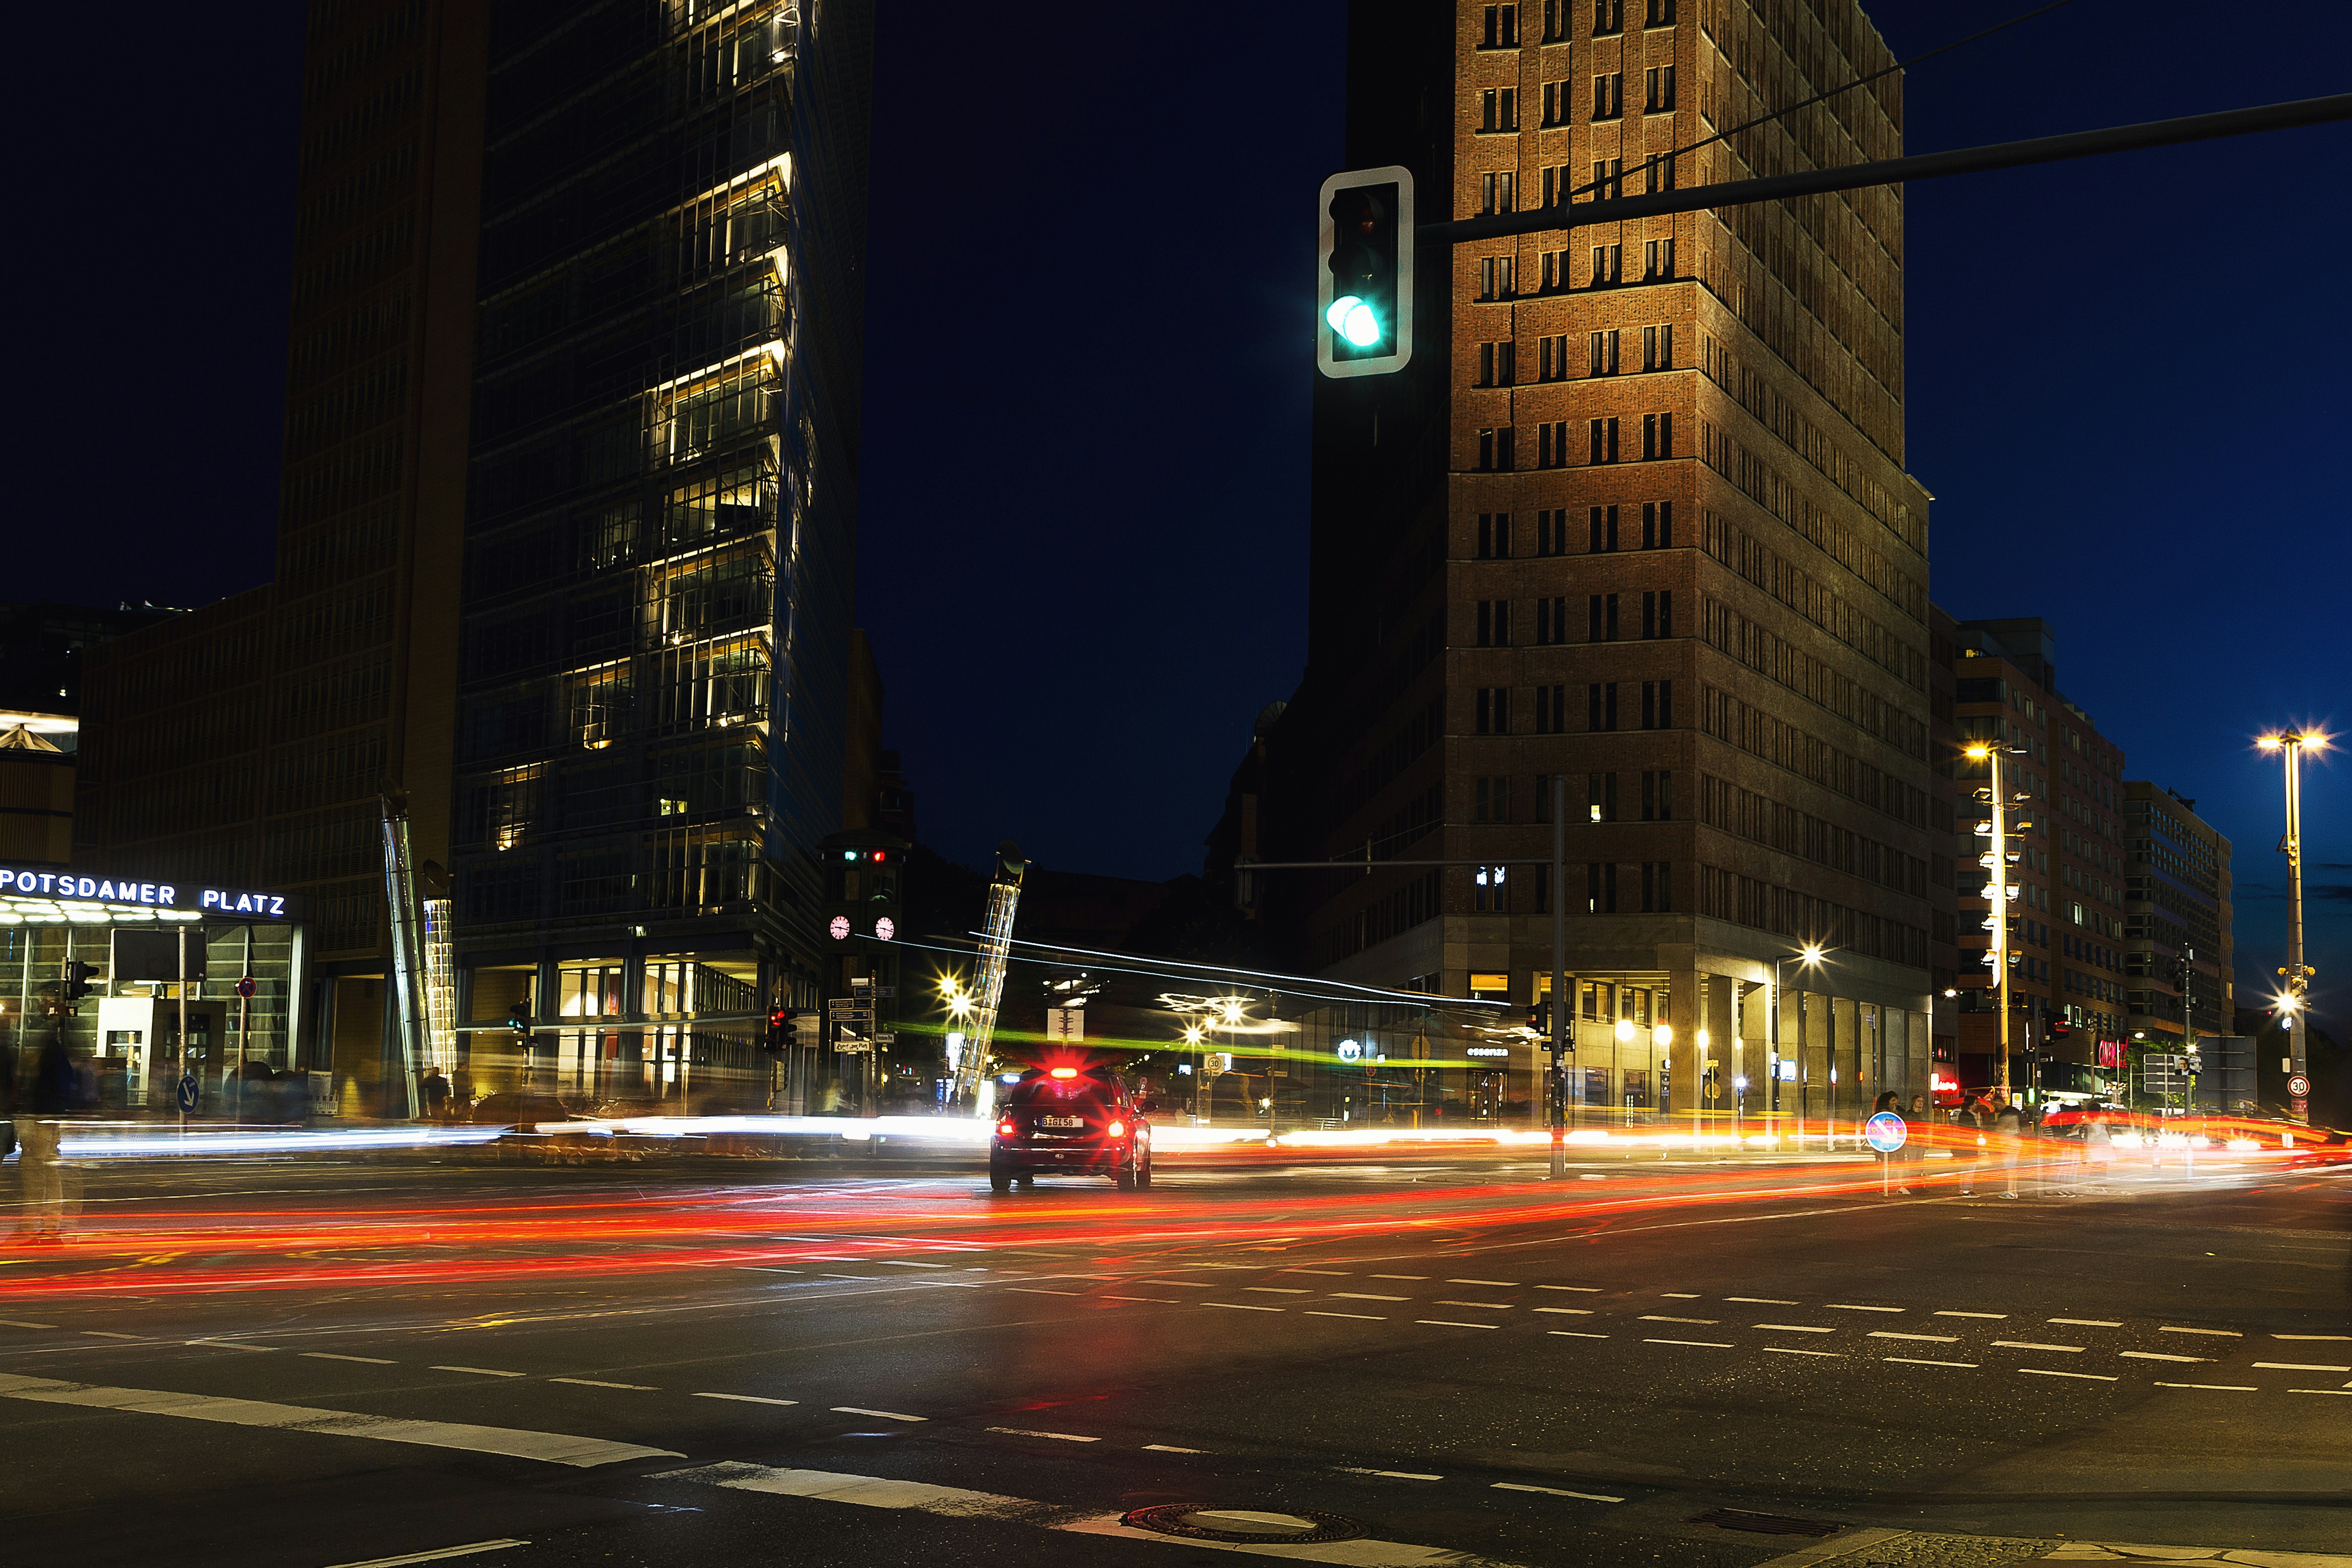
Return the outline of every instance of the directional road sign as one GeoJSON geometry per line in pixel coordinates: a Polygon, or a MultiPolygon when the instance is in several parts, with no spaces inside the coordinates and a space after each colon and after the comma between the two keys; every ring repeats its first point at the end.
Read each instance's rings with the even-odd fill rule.
{"type": "Polygon", "coordinates": [[[1869,1118],[1864,1125],[1864,1135],[1873,1147],[1881,1153],[1890,1155],[1903,1148],[1907,1140],[1907,1126],[1900,1115],[1892,1112],[1879,1112],[1869,1118]]]}

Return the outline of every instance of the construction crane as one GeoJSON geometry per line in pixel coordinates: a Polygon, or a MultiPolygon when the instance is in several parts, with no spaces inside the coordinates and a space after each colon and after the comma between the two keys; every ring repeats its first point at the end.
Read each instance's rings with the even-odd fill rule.
{"type": "Polygon", "coordinates": [[[979,961],[973,989],[975,1001],[966,1040],[955,1069],[950,1098],[973,1105],[975,1114],[985,1113],[976,1092],[990,1050],[1009,957],[1012,933],[1026,862],[1014,841],[1007,840],[999,844],[978,956],[979,961]]]}

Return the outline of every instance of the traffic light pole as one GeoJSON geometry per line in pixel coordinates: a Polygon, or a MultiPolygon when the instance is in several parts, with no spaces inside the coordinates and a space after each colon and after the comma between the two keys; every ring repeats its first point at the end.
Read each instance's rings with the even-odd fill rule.
{"type": "Polygon", "coordinates": [[[2340,94],[2201,115],[1731,182],[1419,225],[1415,233],[1420,241],[1450,244],[1562,230],[1739,204],[1976,172],[2352,120],[2352,94],[2340,94]]]}

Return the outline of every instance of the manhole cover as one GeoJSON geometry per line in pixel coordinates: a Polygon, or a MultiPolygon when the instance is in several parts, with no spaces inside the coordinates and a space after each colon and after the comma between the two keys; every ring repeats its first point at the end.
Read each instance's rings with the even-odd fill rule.
{"type": "Polygon", "coordinates": [[[1174,1537],[1220,1542],[1261,1544],[1305,1544],[1350,1540],[1364,1536],[1364,1527],[1341,1516],[1312,1511],[1256,1511],[1193,1504],[1164,1504],[1136,1510],[1122,1516],[1123,1524],[1174,1537]]]}
{"type": "Polygon", "coordinates": [[[1768,1534],[1825,1537],[1845,1529],[1845,1524],[1727,1508],[1719,1508],[1691,1518],[1688,1522],[1711,1524],[1721,1528],[1768,1534]]]}

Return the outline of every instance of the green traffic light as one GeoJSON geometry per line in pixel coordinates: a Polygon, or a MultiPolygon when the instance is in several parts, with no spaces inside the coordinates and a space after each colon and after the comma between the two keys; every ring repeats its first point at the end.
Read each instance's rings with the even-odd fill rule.
{"type": "Polygon", "coordinates": [[[1370,305],[1357,296],[1348,295],[1334,300],[1326,314],[1329,327],[1357,348],[1371,347],[1381,341],[1382,334],[1377,317],[1370,305]]]}

